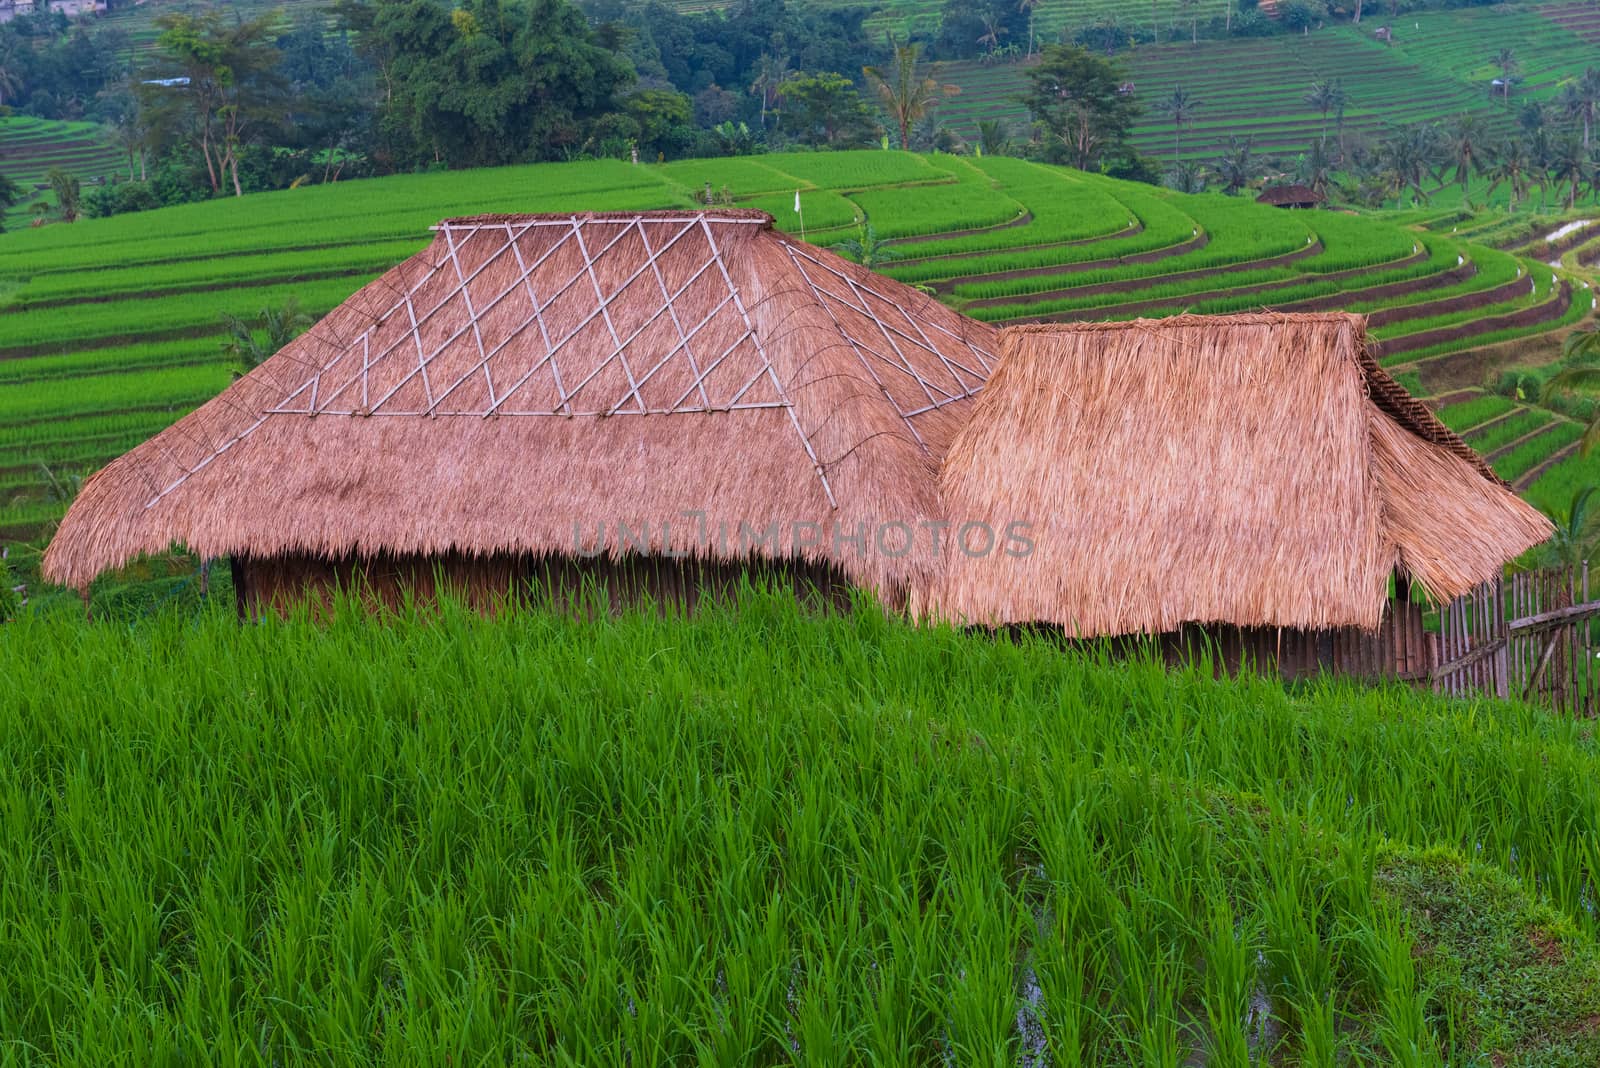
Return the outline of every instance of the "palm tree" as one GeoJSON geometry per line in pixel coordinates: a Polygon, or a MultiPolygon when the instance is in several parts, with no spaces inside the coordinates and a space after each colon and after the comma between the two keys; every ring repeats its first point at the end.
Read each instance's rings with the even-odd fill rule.
{"type": "Polygon", "coordinates": [[[924,117],[940,98],[958,93],[959,88],[942,84],[933,76],[919,76],[917,69],[920,44],[895,45],[893,65],[886,70],[877,66],[864,67],[863,72],[898,127],[901,135],[901,147],[907,150],[911,147],[910,126],[924,117]]]}
{"type": "MultiPolygon", "coordinates": [[[[1548,381],[1542,395],[1547,397],[1554,393],[1600,393],[1600,366],[1571,366],[1576,363],[1587,362],[1600,353],[1600,328],[1583,331],[1576,331],[1568,336],[1563,343],[1563,362],[1569,366],[1548,381]]],[[[1581,440],[1581,449],[1584,454],[1589,453],[1600,439],[1600,414],[1590,422],[1581,440]]]]}
{"type": "Polygon", "coordinates": [[[1204,171],[1191,161],[1179,160],[1165,174],[1165,184],[1176,191],[1191,194],[1203,192],[1206,184],[1204,171]]]}
{"type": "Polygon", "coordinates": [[[129,181],[146,181],[145,160],[150,138],[150,131],[134,116],[125,116],[111,127],[112,139],[125,154],[128,161],[129,181]],[[137,180],[135,176],[135,164],[136,160],[138,165],[137,180]]]}
{"type": "Polygon", "coordinates": [[[232,375],[237,378],[249,373],[282,348],[312,324],[312,317],[304,311],[296,298],[291,297],[279,308],[265,307],[260,310],[255,323],[229,313],[221,314],[221,322],[227,336],[220,347],[237,365],[232,375]]]}
{"type": "Polygon", "coordinates": [[[46,178],[55,196],[57,210],[63,221],[70,223],[78,219],[81,206],[81,188],[79,179],[60,168],[53,168],[48,173],[46,178]]]}
{"type": "Polygon", "coordinates": [[[1568,185],[1567,209],[1572,210],[1575,206],[1579,186],[1589,175],[1590,163],[1587,152],[1575,136],[1568,135],[1553,145],[1548,163],[1548,172],[1551,181],[1557,185],[1564,184],[1568,185]]]}
{"type": "Polygon", "coordinates": [[[1508,210],[1515,213],[1518,204],[1526,199],[1530,192],[1530,174],[1533,164],[1526,144],[1519,139],[1511,138],[1489,151],[1489,163],[1486,173],[1491,182],[1486,192],[1486,200],[1502,185],[1507,186],[1510,195],[1508,210]]]}
{"type": "Polygon", "coordinates": [[[1198,7],[1200,0],[1179,0],[1179,6],[1189,14],[1191,19],[1191,25],[1192,43],[1197,43],[1198,39],[1197,31],[1198,17],[1198,7]]]}
{"type": "Polygon", "coordinates": [[[1253,136],[1247,136],[1242,140],[1230,134],[1228,151],[1214,161],[1213,168],[1217,176],[1223,182],[1226,193],[1232,194],[1248,185],[1256,176],[1253,155],[1253,136]]]}
{"type": "Polygon", "coordinates": [[[1583,130],[1582,146],[1586,151],[1590,146],[1593,125],[1600,114],[1600,70],[1589,68],[1583,76],[1565,85],[1557,101],[1558,107],[1571,119],[1581,122],[1583,130]]]}
{"type": "Polygon", "coordinates": [[[1035,48],[1035,13],[1042,0],[1018,0],[1017,9],[1020,13],[1026,14],[1028,21],[1028,47],[1027,54],[1031,55],[1035,48]]]}
{"type": "Polygon", "coordinates": [[[1553,155],[1551,128],[1542,125],[1530,130],[1527,138],[1530,184],[1538,186],[1541,196],[1539,211],[1543,213],[1546,209],[1548,189],[1550,182],[1550,161],[1553,155]]]}
{"type": "Polygon", "coordinates": [[[1485,151],[1482,143],[1484,135],[1481,122],[1475,115],[1464,113],[1453,119],[1449,133],[1450,160],[1455,169],[1454,178],[1461,188],[1463,203],[1468,210],[1472,210],[1469,189],[1469,180],[1473,173],[1483,174],[1485,163],[1485,151]]]}
{"type": "Polygon", "coordinates": [[[1509,92],[1512,78],[1519,69],[1519,64],[1512,49],[1508,47],[1501,47],[1492,58],[1492,61],[1501,72],[1502,92],[1505,103],[1509,108],[1509,92]]]}
{"type": "Polygon", "coordinates": [[[979,150],[981,154],[990,156],[1007,154],[1011,147],[1010,130],[1009,126],[1004,119],[985,119],[978,122],[979,150]]]}
{"type": "Polygon", "coordinates": [[[888,241],[878,238],[868,216],[864,212],[857,225],[857,236],[832,245],[832,251],[845,256],[870,270],[874,270],[888,260],[898,258],[900,254],[888,245],[888,241]]]}
{"type": "Polygon", "coordinates": [[[755,77],[750,87],[751,91],[758,94],[760,101],[760,122],[764,129],[768,111],[775,100],[779,87],[788,79],[792,72],[789,67],[787,57],[773,55],[769,53],[762,53],[755,64],[755,77]]]}
{"type": "Polygon", "coordinates": [[[985,32],[976,40],[980,46],[988,45],[989,55],[993,56],[999,46],[999,38],[1009,33],[1008,29],[1000,22],[998,17],[990,12],[980,16],[985,32]]]}
{"type": "Polygon", "coordinates": [[[1595,536],[1593,519],[1590,510],[1595,494],[1600,488],[1591,484],[1574,489],[1570,502],[1565,508],[1557,507],[1549,513],[1555,529],[1542,551],[1550,564],[1557,567],[1576,567],[1589,558],[1594,547],[1595,536]]]}
{"type": "Polygon", "coordinates": [[[1109,56],[1114,54],[1117,39],[1121,29],[1119,20],[1114,11],[1109,11],[1100,18],[1095,27],[1105,35],[1106,47],[1106,54],[1109,56]]]}
{"type": "Polygon", "coordinates": [[[1309,152],[1301,155],[1296,161],[1296,179],[1317,193],[1326,195],[1331,179],[1332,167],[1320,142],[1311,144],[1309,152]]]}
{"type": "Polygon", "coordinates": [[[1338,139],[1341,161],[1345,150],[1344,122],[1346,109],[1349,103],[1348,95],[1343,87],[1341,78],[1334,78],[1332,84],[1333,109],[1335,119],[1336,135],[1338,139]]]}
{"type": "Polygon", "coordinates": [[[724,155],[735,156],[748,154],[754,146],[754,136],[744,121],[736,123],[731,120],[725,120],[712,128],[712,133],[716,137],[719,151],[724,155]]]}
{"type": "Polygon", "coordinates": [[[0,106],[4,105],[8,96],[16,94],[21,88],[21,67],[17,55],[17,46],[13,37],[0,38],[0,106]]]}
{"type": "Polygon", "coordinates": [[[1160,110],[1174,122],[1174,160],[1180,155],[1180,133],[1183,128],[1192,125],[1198,105],[1189,92],[1180,86],[1175,88],[1170,96],[1160,104],[1160,110]]]}
{"type": "Polygon", "coordinates": [[[1399,127],[1381,144],[1380,153],[1383,168],[1387,171],[1396,194],[1409,190],[1424,204],[1428,202],[1428,196],[1423,187],[1423,180],[1433,174],[1440,162],[1442,154],[1437,130],[1432,126],[1416,123],[1399,127]]]}
{"type": "Polygon", "coordinates": [[[1322,119],[1321,141],[1325,149],[1326,141],[1326,129],[1329,112],[1339,111],[1341,128],[1343,112],[1347,102],[1347,97],[1339,79],[1329,81],[1318,80],[1314,82],[1303,98],[1307,105],[1319,111],[1322,119]]]}

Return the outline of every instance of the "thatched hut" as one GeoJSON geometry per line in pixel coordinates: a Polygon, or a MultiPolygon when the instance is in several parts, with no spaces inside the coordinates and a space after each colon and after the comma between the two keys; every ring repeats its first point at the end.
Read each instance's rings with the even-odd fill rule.
{"type": "Polygon", "coordinates": [[[781,234],[763,212],[715,210],[545,216],[483,216],[444,220],[430,246],[362,289],[305,334],[207,404],[94,475],[68,513],[43,560],[48,579],[84,588],[98,573],[179,542],[205,558],[231,557],[242,609],[277,603],[356,578],[389,599],[414,586],[426,595],[436,572],[474,596],[496,596],[535,578],[564,589],[595,575],[620,596],[686,597],[759,564],[816,585],[868,587],[897,604],[911,587],[929,582],[939,557],[925,537],[903,545],[899,526],[884,540],[880,516],[915,523],[940,517],[935,477],[946,448],[992,368],[998,335],[916,291],[781,234]]]}
{"type": "Polygon", "coordinates": [[[1175,635],[1195,626],[1226,633],[1236,652],[1282,651],[1293,637],[1314,671],[1336,631],[1379,628],[1393,584],[1417,583],[1435,598],[1450,599],[1499,573],[1507,561],[1550,535],[1549,521],[1510,491],[1476,453],[1383,371],[1370,354],[1362,318],[1346,314],[1255,315],[1016,327],[1003,332],[1000,365],[947,454],[940,490],[951,524],[1030,522],[1031,553],[949,554],[937,585],[917,598],[920,610],[986,625],[1049,623],[1074,636],[1175,635]]]}
{"type": "Polygon", "coordinates": [[[1257,198],[1257,203],[1283,208],[1296,209],[1309,209],[1318,207],[1326,202],[1326,195],[1306,185],[1296,184],[1269,186],[1257,198]]]}

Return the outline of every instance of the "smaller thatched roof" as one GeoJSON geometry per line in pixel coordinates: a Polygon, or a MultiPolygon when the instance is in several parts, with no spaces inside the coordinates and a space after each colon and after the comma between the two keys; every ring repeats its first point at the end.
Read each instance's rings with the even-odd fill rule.
{"type": "Polygon", "coordinates": [[[1018,521],[1029,525],[1033,551],[970,556],[952,547],[942,581],[918,603],[922,610],[974,623],[1050,622],[1083,636],[1170,632],[1189,622],[1319,629],[1379,625],[1392,574],[1408,575],[1436,597],[1453,598],[1498,573],[1506,561],[1549,536],[1550,522],[1508,489],[1472,450],[1381,370],[1368,351],[1363,319],[1356,315],[1255,315],[1012,328],[1003,333],[1001,361],[970,420],[948,449],[940,487],[952,528],[979,522],[999,531],[1018,521]]]}
{"type": "Polygon", "coordinates": [[[1298,184],[1267,187],[1257,198],[1258,203],[1281,207],[1307,207],[1322,204],[1327,200],[1325,195],[1307,186],[1298,184]]]}

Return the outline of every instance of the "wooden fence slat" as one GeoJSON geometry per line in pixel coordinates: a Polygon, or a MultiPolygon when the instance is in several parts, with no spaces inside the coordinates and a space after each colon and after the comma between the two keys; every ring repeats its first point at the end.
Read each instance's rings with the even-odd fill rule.
{"type": "MultiPolygon", "coordinates": [[[[1594,675],[1595,661],[1592,648],[1593,627],[1590,621],[1584,620],[1581,624],[1581,645],[1584,669],[1584,687],[1582,713],[1587,719],[1594,716],[1594,675]]],[[[1586,559],[1582,563],[1581,591],[1583,603],[1588,603],[1590,596],[1588,563],[1586,559]]]]}

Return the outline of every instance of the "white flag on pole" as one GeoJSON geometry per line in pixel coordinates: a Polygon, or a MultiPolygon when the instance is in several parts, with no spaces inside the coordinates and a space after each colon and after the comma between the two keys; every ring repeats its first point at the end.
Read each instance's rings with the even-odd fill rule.
{"type": "Polygon", "coordinates": [[[801,212],[801,202],[799,189],[796,190],[794,202],[794,211],[797,213],[801,212]]]}

